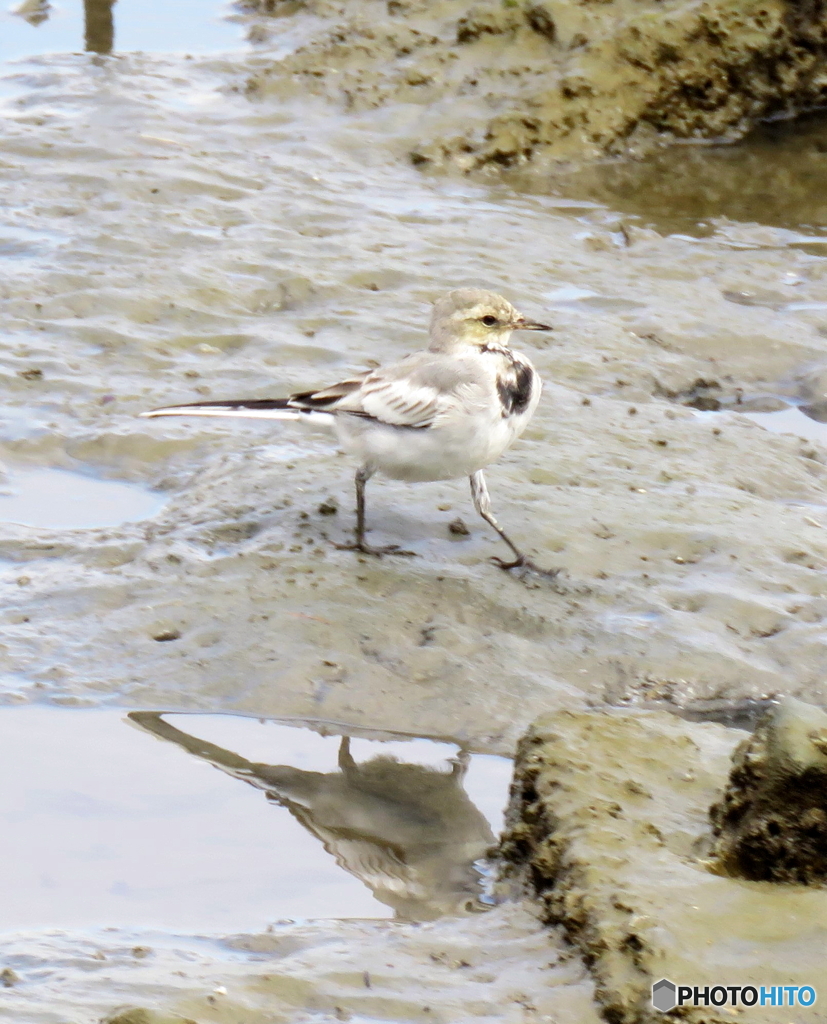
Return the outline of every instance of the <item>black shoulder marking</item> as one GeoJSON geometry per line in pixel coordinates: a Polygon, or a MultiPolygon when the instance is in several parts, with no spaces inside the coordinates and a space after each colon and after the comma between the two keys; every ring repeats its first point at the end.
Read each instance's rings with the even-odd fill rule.
{"type": "Polygon", "coordinates": [[[533,372],[530,366],[512,357],[511,365],[504,375],[497,379],[497,390],[502,407],[502,414],[503,418],[523,412],[529,404],[533,393],[533,372]]]}

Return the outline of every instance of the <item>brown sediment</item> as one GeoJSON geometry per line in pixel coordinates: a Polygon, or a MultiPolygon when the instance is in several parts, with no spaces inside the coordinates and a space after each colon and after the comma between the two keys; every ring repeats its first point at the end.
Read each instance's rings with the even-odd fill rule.
{"type": "Polygon", "coordinates": [[[480,1],[470,8],[447,0],[396,3],[363,5],[319,2],[300,9],[298,19],[312,13],[319,23],[309,42],[289,56],[248,77],[248,92],[289,94],[299,88],[336,99],[353,113],[407,103],[420,108],[414,121],[422,134],[409,151],[414,164],[471,171],[592,158],[613,153],[643,153],[664,142],[740,137],[761,119],[795,114],[823,103],[827,94],[827,16],[822,2],[794,3],[783,0],[708,0],[704,3],[615,0],[607,3],[571,2],[563,4],[480,1]]]}

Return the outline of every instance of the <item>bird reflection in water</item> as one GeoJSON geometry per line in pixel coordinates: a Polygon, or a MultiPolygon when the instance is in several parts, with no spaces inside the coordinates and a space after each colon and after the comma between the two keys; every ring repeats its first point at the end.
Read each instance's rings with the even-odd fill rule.
{"type": "MultiPolygon", "coordinates": [[[[114,23],[112,9],[116,0],[84,0],[85,30],[84,47],[86,51],[101,54],[111,54],[114,44],[114,23]]],[[[11,11],[35,27],[48,20],[52,11],[52,6],[49,0],[24,0],[11,11]]]]}
{"type": "Polygon", "coordinates": [[[112,10],[115,0],[84,0],[85,26],[85,51],[101,54],[111,54],[114,44],[114,24],[112,10]]]}
{"type": "Polygon", "coordinates": [[[445,914],[469,913],[488,909],[482,897],[482,879],[474,863],[484,857],[495,839],[486,819],[470,800],[462,785],[468,762],[468,753],[461,752],[451,763],[451,771],[402,762],[384,754],[359,764],[351,754],[349,736],[340,738],[337,772],[316,772],[285,765],[258,764],[170,725],[159,712],[132,712],[128,718],[142,728],[264,792],[267,799],[286,808],[312,835],[319,839],[338,864],[369,887],[377,900],[391,907],[398,920],[429,921],[445,914]]]}
{"type": "Polygon", "coordinates": [[[20,17],[31,25],[36,26],[48,20],[52,9],[49,0],[24,0],[19,4],[11,9],[11,13],[20,17]]]}

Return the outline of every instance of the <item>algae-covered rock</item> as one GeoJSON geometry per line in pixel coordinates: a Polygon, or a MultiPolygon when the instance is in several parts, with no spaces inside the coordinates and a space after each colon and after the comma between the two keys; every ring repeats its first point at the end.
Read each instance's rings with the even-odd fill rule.
{"type": "Polygon", "coordinates": [[[737,747],[726,793],[710,810],[715,838],[714,853],[724,871],[753,880],[822,885],[827,879],[827,715],[823,710],[788,697],[768,712],[752,736],[737,747]]]}
{"type": "Polygon", "coordinates": [[[646,151],[665,141],[738,137],[763,118],[793,114],[823,103],[827,97],[827,18],[823,2],[794,3],[790,0],[610,0],[598,4],[575,0],[556,3],[483,0],[471,6],[448,0],[343,3],[321,0],[297,11],[295,18],[314,19],[309,42],[248,80],[248,91],[316,92],[341,101],[352,112],[411,103],[420,108],[420,115],[388,113],[387,128],[420,133],[408,152],[416,165],[448,166],[467,171],[597,157],[609,153],[646,151]]]}
{"type": "MultiPolygon", "coordinates": [[[[756,883],[715,874],[706,855],[709,802],[724,784],[730,757],[741,733],[716,724],[687,722],[662,712],[562,712],[539,719],[520,742],[502,853],[515,876],[537,896],[546,922],[563,928],[592,971],[603,1014],[613,1024],[639,1024],[664,1020],[652,1004],[652,987],[663,978],[678,986],[809,986],[824,975],[823,931],[827,916],[827,890],[756,883]]],[[[719,1024],[743,1008],[683,1005],[678,1013],[691,1024],[719,1024]]],[[[779,1007],[752,1005],[747,1011],[751,1024],[770,1024],[779,1020],[779,1007]]],[[[795,1008],[795,1021],[815,1024],[825,1019],[818,1006],[795,1008]]]]}

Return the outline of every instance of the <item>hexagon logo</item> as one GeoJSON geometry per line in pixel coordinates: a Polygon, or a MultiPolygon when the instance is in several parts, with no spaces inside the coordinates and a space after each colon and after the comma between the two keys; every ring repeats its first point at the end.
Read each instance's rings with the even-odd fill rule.
{"type": "Polygon", "coordinates": [[[652,985],[652,995],[651,999],[653,1007],[662,1012],[666,1012],[674,1008],[677,1003],[676,995],[677,989],[676,985],[667,979],[661,979],[652,985]]]}

